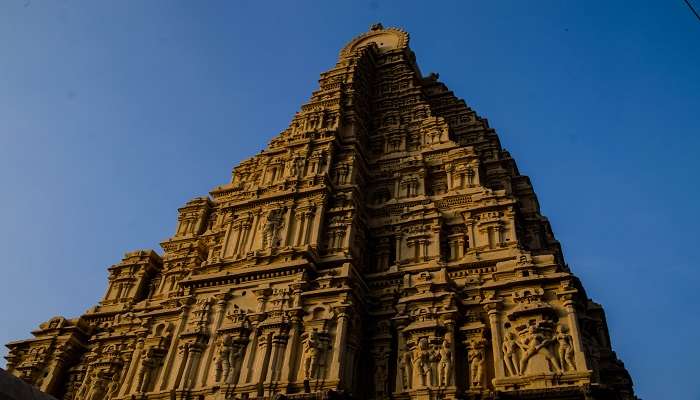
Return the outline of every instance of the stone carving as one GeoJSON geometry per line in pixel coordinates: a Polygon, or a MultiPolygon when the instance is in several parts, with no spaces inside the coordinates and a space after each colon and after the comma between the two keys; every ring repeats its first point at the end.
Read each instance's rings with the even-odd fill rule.
{"type": "Polygon", "coordinates": [[[240,363],[242,361],[245,351],[245,346],[240,343],[235,343],[233,339],[230,335],[226,335],[220,343],[219,352],[216,363],[216,382],[223,383],[233,383],[234,378],[238,376],[240,363]]]}
{"type": "Polygon", "coordinates": [[[453,365],[452,355],[451,344],[447,338],[444,338],[441,346],[438,352],[439,359],[438,370],[439,386],[447,386],[452,382],[450,382],[453,365]]]}
{"type": "Polygon", "coordinates": [[[472,388],[479,388],[484,387],[486,354],[483,340],[476,341],[468,348],[468,362],[470,374],[470,384],[472,388]]]}
{"type": "Polygon", "coordinates": [[[505,336],[502,349],[505,363],[508,374],[512,376],[520,375],[519,367],[520,363],[518,353],[519,346],[516,335],[512,332],[508,332],[505,336]]]}
{"type": "Polygon", "coordinates": [[[567,369],[570,371],[576,371],[576,365],[574,357],[574,352],[571,335],[568,334],[568,329],[563,325],[558,325],[555,337],[558,344],[558,353],[559,359],[562,369],[567,369]]]}
{"type": "Polygon", "coordinates": [[[535,354],[542,353],[549,364],[556,372],[560,371],[558,360],[555,358],[550,350],[550,346],[553,342],[553,338],[548,338],[542,331],[542,330],[533,325],[528,327],[523,336],[522,340],[518,342],[519,346],[524,352],[520,361],[519,370],[521,374],[525,374],[529,361],[535,354]]]}
{"type": "Polygon", "coordinates": [[[304,376],[306,380],[315,379],[318,374],[318,370],[322,349],[322,344],[319,338],[317,330],[315,328],[308,336],[304,343],[303,358],[303,366],[304,376]]]}
{"type": "Polygon", "coordinates": [[[283,218],[283,209],[276,209],[270,211],[267,216],[267,220],[263,232],[263,236],[262,245],[263,249],[272,249],[278,247],[280,239],[278,237],[280,229],[282,228],[284,223],[283,218]]]}
{"type": "Polygon", "coordinates": [[[489,123],[450,91],[437,74],[422,75],[405,31],[376,25],[343,47],[336,65],[320,76],[318,89],[263,151],[236,165],[229,181],[181,206],[170,238],[161,243],[162,255],[148,249],[131,252],[110,268],[104,298],[78,318],[55,317],[41,324],[32,339],[9,343],[7,371],[65,400],[130,399],[147,400],[228,399],[290,397],[301,400],[331,398],[330,391],[372,399],[540,398],[635,399],[628,374],[610,347],[603,310],[589,299],[565,263],[560,246],[543,215],[529,178],[523,175],[489,123]]]}
{"type": "Polygon", "coordinates": [[[411,388],[411,363],[412,363],[410,351],[404,348],[400,351],[399,356],[399,363],[400,385],[399,387],[404,390],[407,390],[411,388]]]}
{"type": "Polygon", "coordinates": [[[413,369],[414,373],[413,381],[416,387],[422,387],[429,386],[432,380],[432,372],[430,363],[432,356],[428,341],[426,338],[420,338],[413,351],[412,356],[413,369]]]}

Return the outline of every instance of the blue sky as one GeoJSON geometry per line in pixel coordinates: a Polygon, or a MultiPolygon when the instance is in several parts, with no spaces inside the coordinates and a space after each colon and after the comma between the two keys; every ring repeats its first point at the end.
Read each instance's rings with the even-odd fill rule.
{"type": "Polygon", "coordinates": [[[582,280],[590,296],[605,306],[614,346],[631,373],[640,398],[700,398],[700,384],[696,378],[700,324],[697,260],[700,182],[697,173],[700,118],[700,23],[682,1],[462,1],[450,2],[372,1],[316,2],[192,1],[6,1],[0,2],[0,189],[0,294],[4,303],[0,318],[0,343],[23,338],[52,315],[77,316],[100,299],[106,286],[107,267],[119,261],[125,251],[155,247],[174,232],[177,207],[228,180],[232,166],[263,148],[287,123],[317,85],[318,74],[332,66],[342,45],[377,21],[407,29],[422,72],[440,72],[440,78],[481,115],[487,117],[523,173],[529,175],[572,269],[582,280]]]}

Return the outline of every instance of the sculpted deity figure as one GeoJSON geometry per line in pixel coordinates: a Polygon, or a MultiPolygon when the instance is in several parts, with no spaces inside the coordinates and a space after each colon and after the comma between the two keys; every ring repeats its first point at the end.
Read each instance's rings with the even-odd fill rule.
{"type": "Polygon", "coordinates": [[[431,371],[430,364],[431,352],[429,348],[429,344],[426,338],[421,338],[413,351],[412,359],[414,376],[417,378],[417,382],[414,381],[414,386],[418,387],[417,383],[422,387],[429,385],[431,381],[431,371]]]}
{"type": "Polygon", "coordinates": [[[221,341],[219,345],[219,351],[217,360],[215,364],[216,372],[216,382],[226,382],[231,368],[230,360],[231,346],[231,337],[227,335],[221,341]]]}
{"type": "Polygon", "coordinates": [[[520,361],[519,372],[524,375],[529,359],[539,352],[542,352],[546,359],[554,368],[556,372],[560,371],[558,362],[549,350],[548,347],[553,340],[546,337],[533,326],[530,326],[523,341],[519,345],[524,352],[524,355],[520,361]]]}
{"type": "Polygon", "coordinates": [[[452,360],[452,355],[451,344],[446,337],[444,338],[442,344],[442,345],[438,351],[439,360],[438,369],[438,378],[440,386],[448,386],[450,382],[453,361],[452,360]]]}
{"type": "Polygon", "coordinates": [[[278,234],[283,225],[282,210],[280,209],[270,211],[267,217],[267,221],[263,231],[263,238],[262,247],[265,249],[271,249],[277,247],[279,243],[278,234]]]}
{"type": "Polygon", "coordinates": [[[484,369],[485,357],[485,350],[483,346],[478,346],[468,350],[468,359],[470,371],[470,379],[472,387],[479,387],[483,386],[484,369]]]}
{"type": "Polygon", "coordinates": [[[320,340],[319,340],[317,331],[315,328],[309,335],[304,344],[303,359],[304,375],[307,380],[315,377],[317,370],[320,354],[320,340]]]}
{"type": "Polygon", "coordinates": [[[563,325],[558,325],[555,337],[558,343],[558,351],[559,359],[561,364],[562,370],[576,371],[576,365],[574,355],[574,350],[572,344],[572,337],[568,333],[568,329],[563,325]]]}
{"type": "Polygon", "coordinates": [[[518,349],[519,349],[516,336],[513,332],[508,332],[505,337],[503,343],[502,349],[504,357],[506,368],[510,376],[515,376],[520,375],[519,366],[518,353],[518,349]]]}

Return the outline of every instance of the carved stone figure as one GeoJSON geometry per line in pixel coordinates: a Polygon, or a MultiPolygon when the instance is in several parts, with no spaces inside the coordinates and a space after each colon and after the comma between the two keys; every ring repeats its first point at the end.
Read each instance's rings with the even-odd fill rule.
{"type": "Polygon", "coordinates": [[[269,212],[267,217],[267,221],[264,228],[263,233],[263,238],[262,245],[263,249],[269,249],[276,248],[279,244],[278,234],[284,223],[283,220],[283,210],[277,209],[269,212]]]}
{"type": "Polygon", "coordinates": [[[228,376],[230,372],[231,368],[231,336],[225,336],[219,344],[219,351],[216,363],[215,362],[216,374],[216,382],[227,382],[228,376]]]}
{"type": "Polygon", "coordinates": [[[430,366],[431,354],[429,344],[426,338],[421,338],[413,351],[412,357],[414,377],[414,387],[424,387],[430,385],[432,379],[430,366]]]}
{"type": "Polygon", "coordinates": [[[304,373],[305,379],[309,380],[316,377],[321,349],[320,348],[321,345],[316,328],[309,335],[304,343],[303,361],[304,373]]]}
{"type": "Polygon", "coordinates": [[[451,344],[446,337],[444,338],[441,346],[438,352],[439,357],[438,370],[439,386],[448,386],[450,383],[450,379],[452,371],[452,363],[453,365],[452,356],[451,344]]]}
{"type": "Polygon", "coordinates": [[[505,337],[503,343],[502,349],[505,363],[508,374],[512,376],[520,375],[519,365],[518,352],[519,348],[516,335],[512,332],[508,332],[505,337]]]}
{"type": "Polygon", "coordinates": [[[553,341],[552,339],[546,337],[533,326],[529,326],[524,338],[519,345],[524,352],[524,354],[520,362],[519,370],[521,374],[525,374],[528,362],[533,356],[539,352],[541,352],[549,363],[554,368],[555,372],[559,372],[560,368],[556,359],[552,354],[548,347],[553,341]]]}
{"type": "Polygon", "coordinates": [[[470,382],[472,387],[483,387],[484,375],[485,351],[484,346],[478,346],[472,348],[468,350],[468,358],[470,373],[470,382]]]}
{"type": "Polygon", "coordinates": [[[572,341],[573,340],[567,329],[564,325],[558,325],[555,337],[558,344],[558,349],[559,361],[561,364],[562,370],[576,371],[576,366],[572,341]]]}

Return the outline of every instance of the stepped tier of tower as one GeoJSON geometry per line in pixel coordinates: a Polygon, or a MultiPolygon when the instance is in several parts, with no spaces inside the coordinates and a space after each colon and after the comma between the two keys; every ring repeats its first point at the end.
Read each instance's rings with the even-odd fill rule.
{"type": "Polygon", "coordinates": [[[433,75],[422,76],[404,30],[375,26],[342,49],[337,65],[321,75],[318,90],[265,150],[235,167],[231,181],[180,207],[175,235],[162,243],[163,256],[149,250],[127,253],[123,260],[109,268],[109,283],[103,299],[78,319],[52,318],[33,332],[34,338],[10,343],[7,370],[63,400],[130,399],[221,399],[270,398],[443,399],[470,398],[634,399],[631,378],[612,350],[602,307],[588,299],[578,279],[571,274],[527,176],[523,176],[491,127],[433,75]]]}

